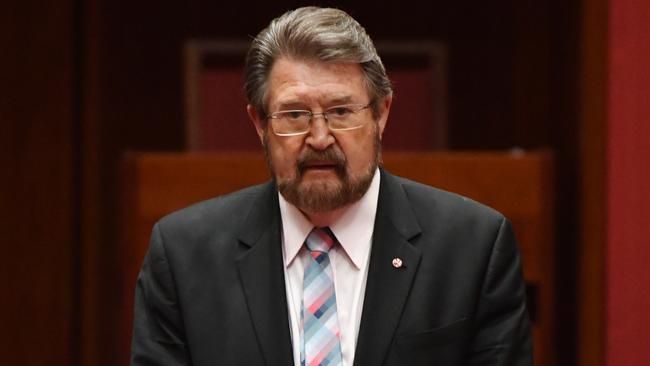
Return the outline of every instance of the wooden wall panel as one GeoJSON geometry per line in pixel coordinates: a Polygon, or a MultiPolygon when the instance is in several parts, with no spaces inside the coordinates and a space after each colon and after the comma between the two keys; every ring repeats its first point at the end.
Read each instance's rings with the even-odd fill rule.
{"type": "MultiPolygon", "coordinates": [[[[535,152],[524,154],[513,154],[498,152],[424,152],[385,152],[383,156],[384,166],[393,173],[444,189],[462,194],[494,207],[512,220],[522,254],[524,276],[531,291],[528,303],[532,318],[535,364],[540,365],[555,365],[554,265],[555,261],[553,219],[552,156],[546,152],[535,152]]],[[[263,155],[255,153],[176,153],[142,153],[129,155],[124,161],[124,195],[120,200],[124,209],[121,246],[115,248],[123,259],[125,274],[122,288],[125,307],[131,307],[137,274],[146,251],[151,229],[156,221],[166,214],[196,202],[268,180],[269,175],[263,155]]],[[[122,336],[115,338],[117,362],[128,359],[129,338],[122,336]]],[[[130,313],[119,322],[130,324],[130,313]]]]}
{"type": "Polygon", "coordinates": [[[620,366],[649,364],[650,358],[647,336],[650,325],[650,272],[647,267],[650,262],[650,226],[647,221],[650,216],[650,139],[650,102],[650,63],[650,3],[642,0],[616,0],[610,2],[609,25],[608,103],[607,190],[607,231],[606,314],[607,324],[606,351],[606,366],[620,366]]]}
{"type": "Polygon", "coordinates": [[[72,86],[74,57],[73,30],[73,0],[46,3],[31,1],[9,3],[0,13],[1,55],[0,60],[0,190],[0,250],[2,257],[0,273],[0,362],[4,365],[74,365],[76,349],[75,292],[74,285],[77,243],[74,235],[75,207],[75,170],[73,133],[74,129],[74,96],[72,86]]]}

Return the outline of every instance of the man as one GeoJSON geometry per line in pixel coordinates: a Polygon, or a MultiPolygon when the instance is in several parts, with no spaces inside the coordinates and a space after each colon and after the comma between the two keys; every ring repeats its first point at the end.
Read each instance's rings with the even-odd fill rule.
{"type": "Polygon", "coordinates": [[[291,11],[276,19],[254,39],[246,61],[246,91],[249,101],[248,112],[262,141],[274,181],[198,204],[165,217],[154,226],[150,247],[137,282],[132,360],[132,365],[387,365],[532,365],[530,336],[519,257],[509,222],[500,214],[471,200],[394,176],[379,168],[380,144],[392,101],[391,85],[370,38],[356,21],[340,10],[308,7],[291,11]]]}

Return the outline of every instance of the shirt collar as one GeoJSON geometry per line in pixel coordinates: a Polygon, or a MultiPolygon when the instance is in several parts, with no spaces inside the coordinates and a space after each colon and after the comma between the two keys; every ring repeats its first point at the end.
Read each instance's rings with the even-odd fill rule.
{"type": "MultiPolygon", "coordinates": [[[[379,168],[377,169],[368,189],[361,199],[349,206],[337,221],[332,224],[330,228],[346,253],[357,268],[361,268],[369,253],[374,226],[378,199],[380,180],[379,168]]],[[[283,232],[283,242],[285,257],[285,266],[289,266],[302,248],[304,241],[314,226],[300,210],[290,203],[286,201],[282,195],[278,193],[283,232]]]]}

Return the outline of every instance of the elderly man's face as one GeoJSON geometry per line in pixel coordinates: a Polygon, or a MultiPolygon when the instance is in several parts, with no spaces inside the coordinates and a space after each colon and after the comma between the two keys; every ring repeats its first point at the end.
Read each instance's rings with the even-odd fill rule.
{"type": "MultiPolygon", "coordinates": [[[[371,107],[360,111],[355,117],[364,119],[361,128],[345,131],[331,131],[322,116],[313,117],[310,129],[307,134],[295,136],[276,136],[269,125],[259,117],[251,106],[248,110],[265,148],[270,167],[283,197],[305,212],[328,212],[356,201],[366,192],[378,163],[381,137],[385,126],[391,101],[390,97],[379,101],[379,118],[374,120],[371,107]]],[[[284,110],[309,110],[317,114],[335,106],[351,104],[366,105],[371,102],[365,87],[362,69],[357,63],[327,63],[280,58],[275,63],[270,73],[267,98],[268,114],[284,110]]]]}

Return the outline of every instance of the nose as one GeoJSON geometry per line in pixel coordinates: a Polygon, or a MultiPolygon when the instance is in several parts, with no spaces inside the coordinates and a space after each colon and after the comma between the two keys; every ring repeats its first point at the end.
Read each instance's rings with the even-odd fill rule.
{"type": "Polygon", "coordinates": [[[310,130],[306,138],[305,143],[309,145],[316,150],[325,150],[331,145],[335,143],[335,139],[330,130],[327,123],[325,115],[318,113],[312,116],[312,122],[311,120],[310,130]]]}

